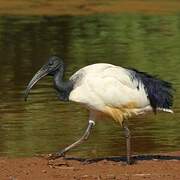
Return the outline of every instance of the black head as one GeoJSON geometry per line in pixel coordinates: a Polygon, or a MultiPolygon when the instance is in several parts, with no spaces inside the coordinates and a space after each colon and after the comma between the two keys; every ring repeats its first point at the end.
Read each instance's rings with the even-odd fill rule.
{"type": "Polygon", "coordinates": [[[47,68],[48,72],[47,76],[48,75],[52,75],[51,76],[55,75],[57,71],[64,68],[64,64],[62,60],[58,57],[57,56],[54,56],[50,57],[48,61],[48,62],[42,67],[47,68]]]}
{"type": "Polygon", "coordinates": [[[64,64],[62,60],[58,57],[57,56],[54,56],[50,57],[47,63],[41,67],[41,68],[34,76],[29,83],[25,91],[25,100],[27,100],[28,94],[29,93],[31,88],[42,78],[47,75],[49,75],[54,76],[59,70],[63,70],[64,66],[64,64]]]}

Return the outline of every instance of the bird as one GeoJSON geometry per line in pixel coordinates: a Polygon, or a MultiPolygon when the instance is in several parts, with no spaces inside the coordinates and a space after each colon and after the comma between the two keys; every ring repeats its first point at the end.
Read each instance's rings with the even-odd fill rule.
{"type": "Polygon", "coordinates": [[[94,127],[98,117],[108,117],[120,124],[120,125],[124,131],[126,142],[126,158],[127,164],[132,164],[131,149],[131,134],[127,124],[127,119],[152,111],[156,114],[158,111],[162,111],[170,113],[173,113],[172,107],[173,103],[173,92],[174,90],[171,83],[160,79],[156,76],[151,75],[145,72],[142,72],[132,68],[126,68],[106,63],[97,63],[85,66],[73,74],[68,80],[64,80],[65,70],[65,65],[63,60],[57,56],[51,56],[48,60],[33,77],[25,89],[25,102],[31,89],[39,80],[47,75],[53,76],[53,84],[60,101],[72,101],[80,104],[87,109],[89,113],[88,124],[84,134],[77,141],[56,153],[50,154],[49,158],[54,159],[65,156],[66,153],[71,149],[79,145],[88,139],[93,127],[94,127]]]}

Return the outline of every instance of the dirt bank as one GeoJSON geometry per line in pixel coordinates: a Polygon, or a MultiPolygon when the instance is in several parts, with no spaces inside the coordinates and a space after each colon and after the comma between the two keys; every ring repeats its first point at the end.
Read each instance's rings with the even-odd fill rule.
{"type": "Polygon", "coordinates": [[[6,158],[0,158],[0,179],[3,180],[60,180],[82,179],[87,180],[95,179],[99,180],[104,179],[134,180],[142,180],[146,179],[151,180],[180,180],[180,151],[172,154],[166,155],[159,155],[135,156],[136,162],[132,165],[126,165],[124,159],[119,157],[104,159],[92,159],[88,161],[83,159],[67,158],[69,159],[60,159],[52,161],[48,161],[47,159],[39,157],[25,158],[12,158],[14,159],[6,158]]]}
{"type": "Polygon", "coordinates": [[[50,0],[52,1],[44,0],[14,0],[8,1],[0,0],[0,15],[8,15],[6,14],[13,15],[86,15],[96,13],[111,13],[130,12],[159,13],[169,13],[176,12],[180,11],[180,1],[176,0],[169,1],[167,0],[140,0],[110,0],[112,1],[106,0],[66,0],[68,1],[60,0],[50,0]]]}

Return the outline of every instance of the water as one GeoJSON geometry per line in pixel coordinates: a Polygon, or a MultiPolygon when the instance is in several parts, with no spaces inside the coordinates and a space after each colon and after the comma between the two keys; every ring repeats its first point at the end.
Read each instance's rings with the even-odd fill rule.
{"type": "MultiPolygon", "coordinates": [[[[180,82],[180,76],[179,72],[180,66],[180,15],[165,15],[122,14],[118,15],[106,15],[51,17],[16,17],[4,16],[0,17],[0,96],[0,156],[32,156],[38,153],[48,153],[55,152],[74,142],[77,138],[81,136],[87,124],[87,119],[88,115],[87,111],[77,104],[73,103],[64,103],[59,101],[56,96],[55,91],[52,87],[52,79],[47,77],[40,81],[37,86],[33,88],[27,102],[24,102],[23,96],[23,92],[27,84],[34,74],[48,58],[51,54],[56,54],[63,58],[67,67],[67,77],[80,68],[86,65],[99,62],[105,62],[127,67],[131,67],[157,75],[166,80],[171,81],[176,89],[174,107],[175,114],[160,113],[155,116],[151,113],[146,115],[129,120],[129,124],[132,134],[132,147],[133,153],[154,153],[172,151],[176,151],[180,149],[180,82]]],[[[85,157],[99,157],[125,154],[125,142],[120,125],[110,120],[98,120],[90,138],[87,142],[75,149],[69,153],[74,156],[85,157]]]]}

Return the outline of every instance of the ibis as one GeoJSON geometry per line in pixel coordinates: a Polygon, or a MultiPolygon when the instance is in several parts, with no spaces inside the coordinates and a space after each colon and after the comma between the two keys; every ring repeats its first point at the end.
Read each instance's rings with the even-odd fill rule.
{"type": "Polygon", "coordinates": [[[87,128],[81,138],[57,153],[51,154],[50,158],[55,159],[64,156],[66,152],[87,140],[96,121],[100,117],[108,117],[117,122],[121,125],[124,131],[126,141],[127,163],[131,164],[131,136],[126,119],[151,111],[155,113],[158,111],[162,111],[170,113],[173,113],[172,107],[173,101],[173,91],[172,84],[159,78],[137,70],[129,68],[125,68],[106,63],[98,63],[86,66],[80,69],[76,72],[66,81],[64,79],[65,69],[63,60],[55,55],[49,58],[47,63],[42,66],[29,83],[25,91],[25,99],[26,101],[31,88],[39,81],[39,80],[47,75],[53,76],[53,83],[60,101],[72,101],[80,104],[88,110],[89,114],[88,123],[87,128]]]}

